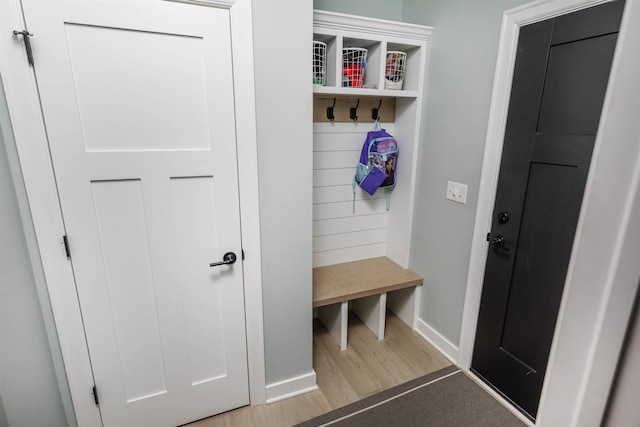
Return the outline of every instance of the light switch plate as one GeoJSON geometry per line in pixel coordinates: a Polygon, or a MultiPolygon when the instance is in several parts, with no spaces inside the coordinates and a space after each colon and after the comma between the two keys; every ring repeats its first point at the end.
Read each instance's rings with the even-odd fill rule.
{"type": "Polygon", "coordinates": [[[448,181],[447,185],[446,198],[453,201],[464,204],[466,203],[467,192],[468,186],[464,184],[448,181]]]}

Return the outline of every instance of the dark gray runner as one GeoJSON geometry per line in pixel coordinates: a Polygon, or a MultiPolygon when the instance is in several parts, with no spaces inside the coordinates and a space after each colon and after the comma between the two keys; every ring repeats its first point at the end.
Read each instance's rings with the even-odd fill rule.
{"type": "Polygon", "coordinates": [[[458,426],[481,427],[521,427],[526,425],[516,417],[455,366],[450,366],[354,403],[325,414],[300,424],[295,427],[317,427],[321,426],[342,427],[357,427],[396,426],[409,427],[426,426],[441,427],[458,426]]]}

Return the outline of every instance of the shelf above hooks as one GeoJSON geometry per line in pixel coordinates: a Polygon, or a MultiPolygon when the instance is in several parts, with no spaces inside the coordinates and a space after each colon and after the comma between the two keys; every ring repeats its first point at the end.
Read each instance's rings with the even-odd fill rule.
{"type": "Polygon", "coordinates": [[[377,110],[377,115],[382,122],[395,122],[396,99],[391,97],[382,97],[342,96],[326,95],[314,94],[313,122],[354,122],[352,115],[352,109],[357,108],[357,122],[371,123],[375,121],[373,117],[373,110],[377,110]],[[329,120],[331,116],[333,116],[333,120],[329,120]]]}

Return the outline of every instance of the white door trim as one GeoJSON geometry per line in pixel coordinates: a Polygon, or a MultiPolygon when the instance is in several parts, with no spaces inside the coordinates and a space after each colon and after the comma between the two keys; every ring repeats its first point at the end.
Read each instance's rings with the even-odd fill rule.
{"type": "MultiPolygon", "coordinates": [[[[77,421],[80,426],[102,426],[100,414],[91,394],[93,378],[71,266],[66,257],[62,240],[65,230],[46,138],[46,133],[33,69],[28,65],[22,38],[14,36],[11,31],[26,28],[19,0],[0,1],[0,28],[4,29],[0,37],[0,74],[2,78],[31,213],[52,307],[77,421]]],[[[265,380],[262,295],[256,129],[251,5],[250,0],[212,1],[211,6],[230,8],[234,67],[234,81],[242,83],[235,86],[237,149],[239,172],[240,206],[242,232],[242,243],[246,256],[244,263],[245,302],[250,400],[253,405],[265,402],[265,380]]],[[[32,40],[37,67],[37,33],[32,40]]]]}
{"type": "Polygon", "coordinates": [[[232,49],[234,68],[236,119],[241,222],[243,248],[246,258],[244,262],[245,306],[247,337],[250,401],[252,405],[263,404],[266,400],[266,390],[264,342],[261,252],[260,227],[259,192],[256,110],[254,75],[252,17],[251,0],[237,0],[231,9],[232,49]]]}
{"type": "MultiPolygon", "coordinates": [[[[618,110],[611,114],[617,103],[625,102],[638,109],[637,92],[626,93],[633,79],[621,77],[619,86],[612,88],[616,76],[638,65],[637,55],[632,55],[633,34],[630,15],[635,12],[635,19],[640,19],[640,7],[632,1],[627,1],[616,53],[612,67],[610,85],[605,102],[575,241],[543,392],[537,425],[579,425],[578,420],[583,421],[594,401],[586,402],[586,394],[600,386],[605,386],[595,402],[598,409],[604,410],[612,373],[608,378],[600,378],[592,361],[603,352],[597,348],[608,340],[601,330],[625,330],[627,313],[620,315],[620,311],[631,311],[623,307],[613,305],[609,299],[615,296],[618,301],[633,300],[634,287],[612,284],[622,245],[630,246],[625,237],[629,223],[629,210],[638,184],[637,159],[631,157],[626,168],[616,176],[610,176],[615,167],[621,163],[630,144],[638,144],[637,120],[624,115],[618,110]],[[609,235],[598,232],[598,237],[604,237],[607,245],[616,250],[602,253],[599,267],[610,273],[607,283],[595,283],[604,289],[598,293],[582,291],[574,296],[574,288],[581,286],[576,277],[578,269],[587,270],[586,261],[580,258],[580,252],[593,250],[589,245],[602,245],[587,237],[594,231],[588,228],[589,217],[598,217],[597,227],[602,229],[605,222],[612,228],[609,235]],[[613,206],[607,205],[607,211],[615,210],[614,217],[605,221],[595,201],[599,198],[606,200],[598,191],[604,191],[595,185],[596,180],[601,187],[604,180],[609,190],[620,197],[613,206]],[[593,299],[594,309],[591,313],[591,329],[584,323],[581,330],[575,318],[587,316],[575,307],[580,296],[593,299]],[[583,356],[569,351],[560,334],[568,335],[580,331],[580,342],[587,350],[583,356]],[[607,140],[618,140],[624,148],[604,148],[601,143],[605,131],[607,140]],[[564,411],[566,418],[558,424],[558,417],[564,411]],[[564,395],[560,391],[559,381],[565,384],[564,395]],[[629,54],[619,53],[623,44],[629,54]],[[577,363],[588,370],[571,367],[577,363]],[[613,102],[612,92],[616,92],[616,103],[613,102]],[[617,134],[614,127],[609,123],[617,123],[617,134]]],[[[490,228],[501,157],[519,30],[522,26],[606,2],[598,0],[542,0],[504,12],[498,54],[474,230],[461,332],[459,366],[466,370],[470,369],[487,253],[486,234],[490,228]]],[[[607,364],[615,366],[618,354],[610,355],[607,364]]],[[[594,426],[600,419],[592,419],[594,426]]]]}

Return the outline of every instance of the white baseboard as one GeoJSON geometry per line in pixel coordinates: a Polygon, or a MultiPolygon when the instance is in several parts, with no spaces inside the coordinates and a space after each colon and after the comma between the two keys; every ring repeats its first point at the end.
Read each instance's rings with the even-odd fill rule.
{"type": "Polygon", "coordinates": [[[427,341],[431,344],[453,363],[455,365],[457,365],[459,356],[459,349],[453,344],[441,335],[425,322],[418,317],[415,330],[427,341]]]}
{"type": "Polygon", "coordinates": [[[311,372],[303,375],[267,385],[266,388],[266,403],[268,404],[292,397],[319,389],[316,383],[316,375],[315,370],[311,372]]]}

